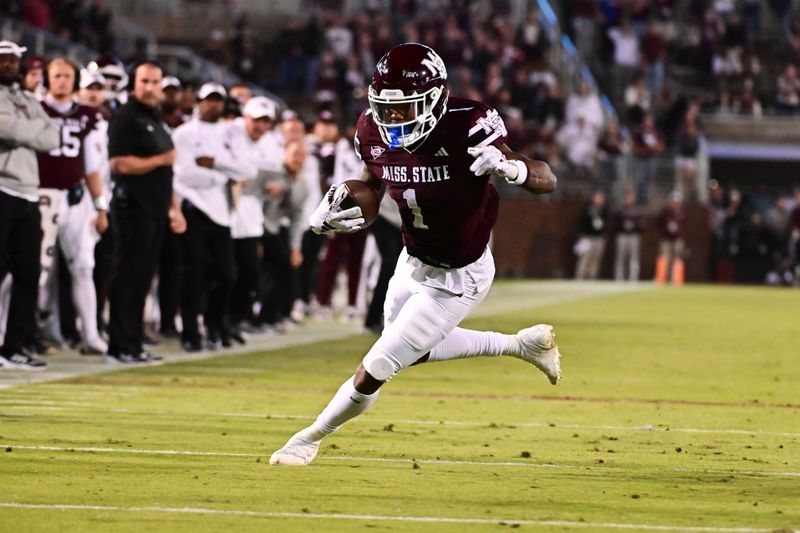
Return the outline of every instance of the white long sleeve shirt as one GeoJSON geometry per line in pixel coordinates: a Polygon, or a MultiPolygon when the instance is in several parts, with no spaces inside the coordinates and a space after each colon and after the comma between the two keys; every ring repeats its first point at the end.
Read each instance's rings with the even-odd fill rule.
{"type": "Polygon", "coordinates": [[[233,217],[233,211],[227,188],[229,180],[240,181],[254,179],[257,173],[256,167],[248,160],[236,157],[232,150],[232,129],[230,123],[220,122],[212,123],[194,119],[176,128],[173,134],[173,140],[177,154],[174,166],[174,189],[179,198],[187,200],[217,224],[230,228],[233,217]],[[214,158],[214,168],[207,168],[196,165],[196,158],[205,156],[214,158]]]}
{"type": "Polygon", "coordinates": [[[579,117],[583,116],[587,123],[599,131],[602,127],[604,122],[604,117],[602,105],[598,96],[594,91],[586,95],[574,94],[569,96],[566,105],[566,122],[576,122],[579,117]]]}
{"type": "Polygon", "coordinates": [[[343,137],[336,143],[334,170],[332,181],[334,185],[338,185],[350,179],[358,179],[362,174],[364,165],[358,156],[354,148],[352,141],[343,137]]]}
{"type": "MultiPolygon", "coordinates": [[[[283,156],[281,149],[273,135],[265,134],[258,141],[254,141],[247,133],[243,119],[237,119],[230,124],[231,132],[231,148],[234,156],[238,159],[249,161],[257,170],[281,171],[283,156]]],[[[262,236],[264,232],[264,213],[263,206],[265,198],[262,184],[255,182],[244,186],[232,219],[231,229],[233,238],[238,239],[258,237],[262,236]]]]}
{"type": "Polygon", "coordinates": [[[113,193],[113,188],[111,182],[111,175],[108,151],[108,122],[102,119],[96,126],[87,136],[84,142],[85,147],[84,154],[85,170],[87,174],[94,172],[99,172],[103,186],[103,193],[107,200],[110,201],[113,193]]]}

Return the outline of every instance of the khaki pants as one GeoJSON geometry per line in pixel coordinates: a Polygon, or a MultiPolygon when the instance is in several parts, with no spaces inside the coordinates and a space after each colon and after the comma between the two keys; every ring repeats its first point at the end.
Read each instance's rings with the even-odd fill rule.
{"type": "Polygon", "coordinates": [[[668,281],[673,279],[673,271],[674,263],[677,259],[681,259],[683,256],[684,242],[682,239],[677,239],[673,241],[667,240],[662,240],[660,244],[660,254],[665,258],[667,266],[666,279],[668,281]]]}
{"type": "Polygon", "coordinates": [[[619,234],[616,238],[615,263],[614,275],[617,281],[621,281],[625,280],[632,281],[637,281],[639,278],[640,264],[640,252],[641,234],[619,234]]]}
{"type": "Polygon", "coordinates": [[[575,279],[598,279],[599,273],[605,246],[605,238],[601,236],[599,237],[585,237],[589,243],[588,250],[579,258],[576,270],[575,279]]]}

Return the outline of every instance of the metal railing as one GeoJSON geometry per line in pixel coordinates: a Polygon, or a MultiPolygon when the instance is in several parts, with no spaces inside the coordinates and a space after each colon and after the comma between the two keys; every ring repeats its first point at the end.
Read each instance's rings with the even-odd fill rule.
{"type": "MultiPolygon", "coordinates": [[[[597,82],[589,67],[582,62],[574,44],[568,35],[562,33],[557,15],[548,0],[537,0],[541,22],[551,43],[559,43],[550,48],[549,54],[550,64],[560,75],[562,84],[566,87],[573,88],[577,87],[582,79],[597,91],[599,88],[597,82]]],[[[607,119],[616,117],[616,110],[608,97],[602,93],[598,94],[607,119]]]]}
{"type": "Polygon", "coordinates": [[[19,20],[0,15],[0,35],[3,39],[11,40],[28,48],[28,54],[46,57],[51,57],[56,55],[63,56],[79,63],[84,64],[99,56],[98,52],[80,44],[70,41],[48,31],[37,28],[19,20]]]}

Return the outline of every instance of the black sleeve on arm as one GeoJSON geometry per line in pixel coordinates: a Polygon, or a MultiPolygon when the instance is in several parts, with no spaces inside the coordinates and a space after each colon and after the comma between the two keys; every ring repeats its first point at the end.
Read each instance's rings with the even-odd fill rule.
{"type": "Polygon", "coordinates": [[[110,120],[108,132],[108,153],[110,157],[129,155],[134,155],[133,145],[136,141],[139,134],[136,122],[130,114],[121,110],[114,116],[110,120]]]}

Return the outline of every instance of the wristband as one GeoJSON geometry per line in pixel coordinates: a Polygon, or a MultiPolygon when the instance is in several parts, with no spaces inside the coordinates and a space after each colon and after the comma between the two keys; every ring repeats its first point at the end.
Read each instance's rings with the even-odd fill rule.
{"type": "Polygon", "coordinates": [[[510,159],[508,162],[516,166],[518,170],[518,174],[516,178],[512,179],[506,178],[506,181],[511,184],[519,186],[525,184],[527,180],[528,174],[528,169],[527,164],[523,161],[514,159],[510,159]]]}
{"type": "Polygon", "coordinates": [[[97,211],[108,211],[109,204],[107,198],[102,195],[93,198],[93,205],[97,211]]]}

